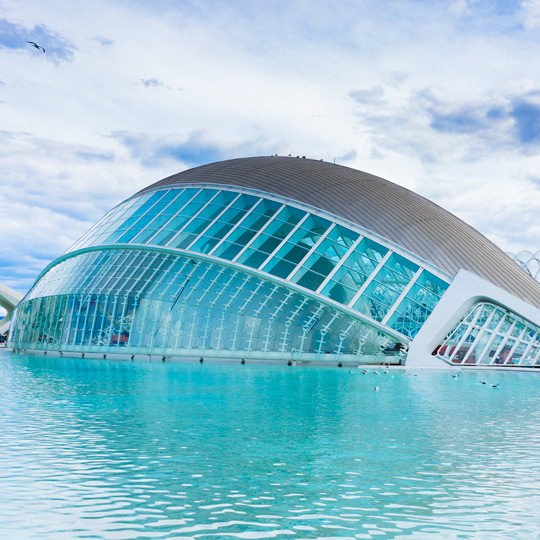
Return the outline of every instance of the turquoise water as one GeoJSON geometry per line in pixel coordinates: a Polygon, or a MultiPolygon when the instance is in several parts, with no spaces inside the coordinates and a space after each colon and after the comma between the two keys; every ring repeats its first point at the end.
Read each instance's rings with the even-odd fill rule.
{"type": "Polygon", "coordinates": [[[540,536],[540,374],[464,372],[457,381],[446,371],[392,372],[362,375],[361,370],[245,365],[151,363],[23,356],[0,352],[0,537],[27,539],[233,539],[293,538],[297,539],[412,538],[534,539],[540,536]],[[495,388],[479,383],[483,380],[501,385],[495,388]]]}

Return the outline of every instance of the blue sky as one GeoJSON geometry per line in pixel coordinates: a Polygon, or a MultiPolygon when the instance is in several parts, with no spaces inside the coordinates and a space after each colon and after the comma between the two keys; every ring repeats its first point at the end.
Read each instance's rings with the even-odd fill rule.
{"type": "Polygon", "coordinates": [[[42,268],[65,250],[114,205],[151,183],[192,166],[227,158],[273,154],[291,154],[329,160],[377,174],[420,193],[467,221],[506,251],[538,250],[540,241],[540,0],[507,1],[473,0],[298,0],[158,1],[0,0],[0,203],[2,235],[0,281],[24,293],[42,268]],[[25,42],[34,41],[46,49],[45,54],[25,42]]]}

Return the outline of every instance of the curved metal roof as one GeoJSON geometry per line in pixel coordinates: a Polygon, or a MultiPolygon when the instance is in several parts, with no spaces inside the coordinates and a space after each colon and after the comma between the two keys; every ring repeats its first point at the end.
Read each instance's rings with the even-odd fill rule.
{"type": "Polygon", "coordinates": [[[540,308],[540,285],[499,248],[473,228],[449,212],[423,197],[400,186],[379,177],[347,167],[326,162],[302,158],[269,156],[265,157],[243,158],[214,163],[187,170],[154,183],[141,191],[177,184],[190,183],[209,183],[233,185],[270,192],[320,208],[346,219],[378,234],[414,253],[453,276],[461,269],[469,270],[522,299],[540,308]]]}

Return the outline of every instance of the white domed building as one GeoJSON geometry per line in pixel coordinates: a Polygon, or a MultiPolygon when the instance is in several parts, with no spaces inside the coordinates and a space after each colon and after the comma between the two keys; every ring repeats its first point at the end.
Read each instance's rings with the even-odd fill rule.
{"type": "Polygon", "coordinates": [[[384,179],[346,167],[309,159],[272,156],[229,160],[190,169],[150,185],[114,208],[63,255],[47,266],[14,312],[9,345],[20,350],[84,353],[143,355],[160,358],[232,358],[366,364],[381,364],[540,367],[540,284],[495,245],[458,218],[424,198],[384,179]]]}

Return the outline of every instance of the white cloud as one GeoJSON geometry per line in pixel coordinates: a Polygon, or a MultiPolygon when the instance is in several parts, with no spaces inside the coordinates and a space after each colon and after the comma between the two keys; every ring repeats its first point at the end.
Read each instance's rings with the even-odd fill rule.
{"type": "MultiPolygon", "coordinates": [[[[24,290],[44,264],[64,250],[108,209],[144,186],[203,160],[266,153],[290,154],[333,160],[383,176],[422,193],[467,220],[507,250],[538,249],[538,185],[531,180],[539,169],[534,142],[526,144],[516,138],[517,119],[509,114],[514,96],[531,96],[540,78],[539,37],[519,26],[522,22],[531,29],[538,14],[538,2],[522,2],[520,9],[499,13],[486,2],[466,1],[431,3],[400,0],[331,2],[326,0],[200,2],[136,2],[3,0],[0,17],[28,29],[43,25],[73,47],[73,60],[56,65],[24,49],[0,49],[0,110],[3,131],[0,135],[0,206],[7,245],[0,257],[0,280],[24,290]],[[491,105],[506,111],[497,122],[484,120],[491,105]]],[[[529,127],[522,123],[524,141],[529,127]]]]}
{"type": "Polygon", "coordinates": [[[524,23],[525,27],[529,29],[533,29],[540,26],[540,0],[523,0],[521,3],[521,7],[523,11],[524,23]]]}

